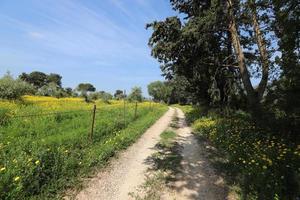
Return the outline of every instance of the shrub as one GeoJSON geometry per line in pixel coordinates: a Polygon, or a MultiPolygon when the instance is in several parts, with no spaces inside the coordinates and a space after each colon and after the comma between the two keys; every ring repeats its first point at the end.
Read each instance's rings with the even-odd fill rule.
{"type": "Polygon", "coordinates": [[[34,91],[34,87],[27,83],[21,80],[17,79],[16,80],[9,74],[6,75],[0,79],[0,98],[3,99],[7,99],[11,100],[20,99],[21,96],[27,94],[33,93],[34,91]]]}

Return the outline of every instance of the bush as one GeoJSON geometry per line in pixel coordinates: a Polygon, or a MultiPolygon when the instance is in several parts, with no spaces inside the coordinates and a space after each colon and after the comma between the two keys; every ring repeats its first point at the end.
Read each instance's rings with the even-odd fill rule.
{"type": "Polygon", "coordinates": [[[16,80],[9,74],[6,75],[0,79],[0,99],[7,99],[11,100],[20,99],[21,97],[22,96],[26,94],[34,93],[34,87],[27,83],[21,80],[17,79],[16,80]]]}
{"type": "Polygon", "coordinates": [[[65,96],[66,96],[66,95],[62,88],[58,87],[56,84],[51,82],[47,85],[42,86],[39,90],[38,89],[37,95],[42,96],[50,96],[59,98],[65,96]]]}

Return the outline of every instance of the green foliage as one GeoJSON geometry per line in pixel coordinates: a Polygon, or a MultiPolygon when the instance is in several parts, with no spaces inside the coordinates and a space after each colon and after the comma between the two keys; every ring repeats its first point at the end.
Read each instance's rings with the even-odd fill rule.
{"type": "Polygon", "coordinates": [[[117,101],[118,100],[125,98],[125,95],[123,91],[121,90],[116,90],[115,95],[114,93],[114,97],[117,101]]]}
{"type": "Polygon", "coordinates": [[[168,147],[172,147],[170,146],[175,144],[171,144],[175,142],[172,140],[174,140],[176,136],[176,133],[173,131],[165,131],[159,136],[161,137],[160,144],[161,145],[166,148],[168,147]]]}
{"type": "Polygon", "coordinates": [[[48,75],[42,72],[36,71],[34,71],[29,74],[25,73],[23,73],[18,77],[22,80],[36,87],[36,88],[40,88],[49,84],[49,83],[53,83],[54,84],[58,87],[61,88],[61,82],[62,76],[58,75],[60,74],[51,73],[48,75]]]}
{"type": "Polygon", "coordinates": [[[59,97],[57,98],[61,97],[66,96],[66,95],[63,90],[63,89],[57,86],[56,83],[52,82],[47,85],[42,86],[38,91],[36,94],[40,96],[46,96],[59,97]]]}
{"type": "Polygon", "coordinates": [[[173,104],[177,103],[184,104],[191,103],[192,101],[193,96],[189,91],[189,84],[185,77],[181,76],[175,76],[172,80],[166,81],[165,82],[157,81],[153,82],[148,85],[148,92],[150,96],[152,96],[154,101],[160,102],[164,102],[169,104],[173,104]]]}
{"type": "Polygon", "coordinates": [[[21,80],[17,79],[15,80],[9,73],[1,78],[0,79],[0,99],[8,99],[12,100],[16,99],[20,99],[22,95],[29,94],[30,94],[34,92],[34,88],[32,86],[25,82],[21,80]]]}
{"type": "Polygon", "coordinates": [[[31,84],[36,87],[39,88],[47,84],[47,76],[46,74],[42,72],[34,71],[29,74],[23,73],[19,76],[20,79],[31,84]]]}
{"type": "MultiPolygon", "coordinates": [[[[67,187],[79,181],[79,178],[88,174],[93,166],[100,165],[104,165],[110,157],[120,150],[125,148],[132,143],[153,123],[159,118],[162,113],[166,111],[166,107],[157,105],[153,108],[155,112],[151,112],[148,105],[140,105],[138,109],[138,118],[134,118],[134,105],[127,105],[126,118],[127,122],[125,126],[122,119],[123,104],[118,104],[120,105],[103,107],[96,113],[95,130],[93,142],[90,142],[87,134],[90,130],[91,120],[90,112],[75,112],[66,114],[48,115],[41,116],[34,118],[12,118],[9,123],[0,124],[0,199],[51,199],[57,198],[58,193],[62,191],[67,187]]],[[[28,113],[39,113],[41,110],[38,105],[29,105],[25,107],[20,105],[20,109],[24,109],[28,113]]],[[[3,111],[0,115],[5,115],[6,111],[3,111]]]]}
{"type": "Polygon", "coordinates": [[[210,92],[211,87],[215,87],[220,90],[221,100],[225,102],[225,96],[230,94],[222,91],[229,91],[232,81],[236,77],[236,69],[230,64],[232,59],[225,59],[232,56],[230,42],[230,38],[226,32],[226,20],[224,20],[225,13],[222,9],[222,5],[215,1],[210,2],[202,1],[207,6],[200,6],[199,1],[171,1],[173,8],[186,16],[183,21],[178,17],[170,17],[163,21],[156,21],[147,25],[148,29],[150,27],[154,30],[148,44],[152,47],[152,55],[161,63],[161,67],[163,74],[168,80],[177,76],[184,77],[188,83],[186,88],[195,103],[199,102],[209,104],[212,102],[210,92]],[[226,77],[223,75],[223,71],[226,71],[231,75],[226,77]],[[214,81],[218,83],[213,85],[214,81]]]}
{"type": "Polygon", "coordinates": [[[277,56],[276,60],[277,64],[281,66],[281,72],[278,80],[274,81],[269,88],[267,97],[265,102],[265,106],[269,113],[268,119],[270,126],[276,128],[279,133],[286,136],[299,141],[300,120],[300,65],[299,42],[299,26],[300,22],[299,13],[300,8],[299,2],[294,0],[286,1],[282,1],[274,0],[274,12],[276,19],[274,22],[275,32],[279,40],[278,44],[282,55],[281,57],[277,56]]]}
{"type": "Polygon", "coordinates": [[[142,102],[143,98],[142,94],[142,90],[141,87],[133,87],[130,94],[128,96],[128,100],[131,102],[142,102]]]}
{"type": "Polygon", "coordinates": [[[101,92],[95,92],[90,94],[90,98],[93,100],[97,100],[100,99],[107,103],[110,101],[108,100],[112,100],[113,96],[111,94],[104,91],[99,91],[101,92]]]}
{"type": "Polygon", "coordinates": [[[83,93],[90,92],[94,92],[96,89],[92,84],[88,83],[81,83],[77,86],[77,90],[83,93]]]}
{"type": "Polygon", "coordinates": [[[96,89],[92,84],[88,83],[81,83],[77,86],[76,90],[80,92],[81,92],[81,96],[84,97],[86,102],[89,102],[90,100],[88,94],[88,92],[95,92],[96,90],[96,89]]]}
{"type": "Polygon", "coordinates": [[[61,83],[62,76],[61,76],[58,74],[50,73],[47,77],[47,83],[50,83],[48,84],[52,83],[56,85],[57,87],[61,88],[62,82],[61,83]]]}
{"type": "MultiPolygon", "coordinates": [[[[242,199],[294,199],[300,194],[299,187],[300,167],[299,163],[300,153],[300,146],[288,140],[280,138],[253,123],[249,114],[242,112],[237,112],[236,114],[222,117],[214,113],[199,118],[201,112],[198,112],[198,119],[193,118],[193,127],[195,134],[208,139],[217,147],[226,161],[215,163],[224,171],[228,174],[235,184],[239,184],[242,190],[242,199]]],[[[190,107],[185,109],[187,116],[191,115],[196,116],[195,111],[190,107]]]]}
{"type": "Polygon", "coordinates": [[[168,103],[168,100],[170,96],[171,92],[171,88],[164,82],[158,81],[157,81],[150,83],[148,86],[148,92],[150,96],[152,96],[154,101],[158,101],[158,102],[162,101],[166,103],[168,103]]]}
{"type": "Polygon", "coordinates": [[[9,115],[9,111],[11,110],[4,108],[0,108],[0,126],[8,125],[7,124],[9,121],[9,117],[10,119],[9,115]]]}

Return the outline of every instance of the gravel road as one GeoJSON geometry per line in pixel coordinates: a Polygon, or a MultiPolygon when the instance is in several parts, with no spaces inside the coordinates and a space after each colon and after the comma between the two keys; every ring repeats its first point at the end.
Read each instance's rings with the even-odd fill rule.
{"type": "Polygon", "coordinates": [[[144,162],[151,154],[155,152],[154,146],[158,142],[160,138],[160,134],[167,128],[170,123],[175,112],[175,108],[170,108],[159,120],[144,133],[138,141],[123,152],[119,154],[117,158],[112,160],[107,168],[98,173],[96,177],[92,178],[84,189],[77,195],[75,199],[82,200],[124,200],[133,199],[127,194],[130,192],[134,192],[135,188],[143,183],[145,179],[144,175],[149,166],[144,162]]]}
{"type": "Polygon", "coordinates": [[[186,200],[221,200],[232,199],[228,194],[227,189],[223,180],[222,177],[218,176],[216,172],[212,166],[207,158],[207,152],[206,150],[207,144],[203,143],[199,143],[197,139],[192,133],[192,129],[187,125],[185,121],[185,117],[183,113],[180,109],[176,109],[178,114],[179,122],[179,128],[177,131],[177,142],[181,145],[183,149],[181,153],[182,157],[181,165],[183,170],[177,175],[176,180],[172,185],[173,190],[173,194],[169,195],[167,199],[186,200]]]}
{"type": "Polygon", "coordinates": [[[79,192],[75,199],[82,200],[134,200],[128,193],[135,192],[145,181],[145,175],[148,169],[152,167],[146,161],[156,150],[155,146],[160,139],[160,134],[168,128],[175,114],[176,114],[179,120],[179,127],[176,131],[177,135],[176,139],[178,143],[182,148],[181,154],[182,158],[181,165],[181,172],[177,174],[174,182],[170,186],[168,191],[163,192],[162,200],[234,200],[235,198],[228,194],[227,188],[222,178],[216,172],[207,159],[207,153],[206,149],[208,144],[204,143],[200,143],[192,133],[192,129],[186,124],[184,114],[180,109],[174,108],[170,108],[159,120],[144,133],[138,141],[120,154],[110,162],[109,166],[98,173],[96,177],[90,179],[85,189],[79,192]]]}

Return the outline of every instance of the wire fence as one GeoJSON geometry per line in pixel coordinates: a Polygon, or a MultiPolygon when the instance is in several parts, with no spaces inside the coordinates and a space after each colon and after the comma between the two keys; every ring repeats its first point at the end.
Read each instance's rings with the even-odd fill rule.
{"type": "MultiPolygon", "coordinates": [[[[62,125],[61,121],[71,124],[69,126],[63,125],[62,129],[65,127],[71,128],[70,127],[72,123],[75,129],[81,126],[77,124],[82,122],[86,126],[86,130],[87,138],[91,141],[93,141],[95,136],[95,130],[105,130],[108,128],[104,126],[113,126],[115,130],[120,130],[126,128],[130,123],[134,121],[142,115],[141,111],[142,112],[148,112],[153,110],[154,104],[151,102],[146,106],[137,102],[131,103],[124,100],[123,104],[119,104],[116,106],[91,104],[89,110],[88,108],[71,110],[63,111],[58,110],[34,111],[40,113],[30,113],[28,114],[24,113],[20,114],[4,115],[0,113],[0,129],[0,133],[4,133],[4,130],[1,131],[2,127],[6,127],[5,131],[9,131],[9,127],[12,123],[16,122],[18,127],[26,130],[26,126],[35,126],[42,127],[38,123],[46,117],[49,117],[49,125],[53,117],[58,122],[51,127],[55,126],[55,129],[59,129],[57,127],[62,125]],[[28,125],[16,121],[24,120],[32,122],[28,125]],[[72,118],[79,120],[72,122],[72,118]],[[76,115],[75,117],[72,115],[76,115]]],[[[54,132],[51,128],[47,129],[47,125],[44,130],[37,128],[35,129],[47,132],[54,132]]],[[[42,122],[46,124],[48,122],[42,122]]],[[[15,133],[17,135],[19,134],[15,133]]]]}

